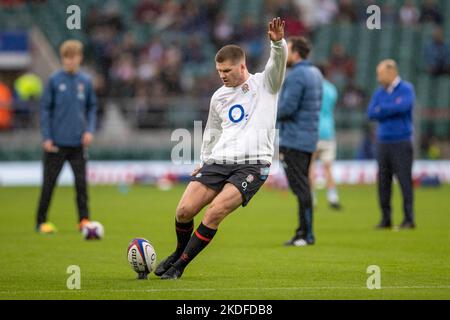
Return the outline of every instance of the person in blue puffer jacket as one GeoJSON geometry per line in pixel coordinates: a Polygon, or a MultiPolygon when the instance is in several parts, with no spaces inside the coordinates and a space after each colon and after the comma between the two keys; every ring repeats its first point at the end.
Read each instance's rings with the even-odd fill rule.
{"type": "Polygon", "coordinates": [[[294,37],[288,39],[288,57],[287,64],[291,69],[284,82],[278,103],[277,124],[279,131],[280,158],[286,173],[290,187],[298,200],[299,225],[292,239],[286,242],[285,245],[292,246],[305,246],[315,244],[315,239],[313,232],[313,208],[309,177],[309,173],[312,155],[316,151],[319,134],[319,116],[322,102],[323,78],[319,69],[311,64],[307,59],[311,50],[311,46],[308,40],[303,37],[294,37]]]}

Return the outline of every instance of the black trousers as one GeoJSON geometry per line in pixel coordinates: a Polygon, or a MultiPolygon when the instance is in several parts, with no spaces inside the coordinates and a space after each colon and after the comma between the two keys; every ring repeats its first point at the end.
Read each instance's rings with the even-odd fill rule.
{"type": "Polygon", "coordinates": [[[393,176],[395,175],[399,182],[401,188],[403,199],[404,222],[414,222],[413,201],[412,167],[413,161],[413,147],[411,142],[407,141],[403,142],[389,144],[381,143],[377,144],[378,175],[378,187],[379,201],[382,213],[382,223],[387,224],[392,224],[391,216],[392,212],[391,205],[392,186],[393,176]]]}
{"type": "Polygon", "coordinates": [[[296,231],[297,235],[309,242],[314,242],[315,240],[313,232],[313,211],[311,191],[309,181],[309,170],[311,162],[312,153],[305,152],[285,147],[280,147],[280,159],[284,167],[290,188],[296,196],[298,201],[298,206],[299,226],[296,231]]]}
{"type": "Polygon", "coordinates": [[[37,214],[37,223],[39,224],[47,221],[48,210],[55,185],[58,177],[66,160],[69,162],[75,177],[76,197],[77,206],[78,208],[79,220],[89,217],[87,188],[86,171],[86,159],[83,147],[59,147],[59,151],[54,153],[44,152],[43,159],[43,181],[37,214]]]}

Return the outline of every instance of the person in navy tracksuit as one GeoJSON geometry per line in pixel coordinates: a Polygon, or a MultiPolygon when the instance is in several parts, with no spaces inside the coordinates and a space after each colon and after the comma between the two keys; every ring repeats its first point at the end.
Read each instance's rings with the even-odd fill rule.
{"type": "Polygon", "coordinates": [[[60,46],[60,54],[63,68],[52,75],[49,80],[41,101],[40,120],[44,151],[43,160],[43,183],[37,213],[37,221],[36,230],[41,233],[51,233],[56,231],[55,226],[47,221],[47,214],[52,194],[59,174],[66,160],[69,162],[74,173],[77,197],[76,198],[79,216],[80,228],[89,221],[89,216],[86,173],[86,149],[92,141],[96,123],[96,97],[91,80],[88,75],[79,70],[83,57],[83,44],[76,40],[67,40],[60,46]]]}
{"type": "Polygon", "coordinates": [[[311,50],[311,46],[308,40],[302,37],[293,37],[288,39],[288,55],[287,64],[291,69],[284,82],[278,101],[277,124],[280,140],[280,160],[285,170],[289,185],[298,200],[298,210],[299,224],[292,239],[286,241],[284,245],[300,247],[315,244],[315,237],[313,233],[313,206],[311,194],[311,187],[309,181],[309,173],[312,155],[316,150],[319,137],[319,117],[322,103],[323,87],[323,77],[319,69],[311,64],[307,59],[311,50]]]}
{"type": "Polygon", "coordinates": [[[415,229],[415,223],[413,205],[412,167],[413,161],[413,109],[415,102],[414,88],[412,84],[403,80],[399,76],[396,62],[392,60],[384,60],[377,66],[377,75],[380,86],[373,95],[368,108],[368,116],[370,120],[378,122],[377,135],[377,157],[379,169],[378,176],[378,182],[379,200],[383,218],[377,228],[383,229],[392,227],[391,210],[391,194],[393,175],[397,177],[402,191],[404,218],[400,228],[405,229],[415,229]]]}

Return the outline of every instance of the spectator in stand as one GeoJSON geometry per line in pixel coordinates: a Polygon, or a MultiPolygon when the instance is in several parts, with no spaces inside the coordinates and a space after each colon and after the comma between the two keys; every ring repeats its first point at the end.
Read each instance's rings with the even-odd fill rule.
{"type": "Polygon", "coordinates": [[[129,54],[123,54],[116,60],[111,69],[111,79],[113,83],[114,90],[110,93],[121,96],[126,96],[131,97],[134,93],[134,82],[137,76],[137,72],[133,57],[129,54]]]}
{"type": "Polygon", "coordinates": [[[258,65],[260,55],[263,49],[263,44],[261,34],[264,34],[261,29],[260,24],[259,26],[253,16],[249,15],[244,18],[242,24],[234,38],[238,43],[244,50],[246,54],[247,61],[247,65],[249,70],[254,70],[258,65]]]}
{"type": "Polygon", "coordinates": [[[397,14],[393,5],[389,3],[384,3],[381,9],[381,16],[382,24],[386,24],[391,25],[395,24],[397,21],[397,14]]]}
{"type": "Polygon", "coordinates": [[[141,54],[139,61],[139,63],[137,69],[137,79],[139,83],[148,83],[158,76],[159,72],[158,64],[153,60],[149,58],[147,54],[141,54]]]}
{"type": "Polygon", "coordinates": [[[138,56],[138,52],[139,52],[135,37],[133,33],[132,32],[128,32],[123,35],[120,46],[120,53],[123,54],[125,53],[130,54],[135,60],[138,56]]]}
{"type": "Polygon", "coordinates": [[[204,7],[199,5],[193,0],[189,0],[182,3],[181,12],[184,13],[180,16],[181,20],[181,27],[183,32],[187,32],[206,33],[209,26],[207,13],[204,7]]]}
{"type": "Polygon", "coordinates": [[[346,52],[345,48],[341,44],[337,43],[333,45],[332,52],[329,59],[327,67],[329,78],[337,87],[341,89],[346,83],[348,78],[353,78],[355,71],[355,64],[354,59],[349,56],[346,52]]]}
{"type": "Polygon", "coordinates": [[[11,8],[17,6],[22,6],[25,2],[25,0],[1,0],[0,3],[1,6],[5,7],[9,7],[11,8]]]}
{"type": "Polygon", "coordinates": [[[100,16],[99,8],[97,6],[93,6],[89,8],[89,12],[86,18],[86,31],[89,36],[92,36],[93,32],[98,25],[99,24],[100,16]]]}
{"type": "Polygon", "coordinates": [[[162,9],[161,10],[161,14],[157,20],[155,26],[158,30],[162,30],[169,29],[175,25],[179,20],[183,14],[180,9],[181,8],[180,3],[174,0],[163,1],[162,9]]]}
{"type": "Polygon", "coordinates": [[[450,45],[444,42],[444,33],[442,28],[436,27],[433,31],[432,39],[425,47],[424,51],[424,55],[427,71],[430,74],[434,76],[438,76],[446,74],[450,74],[450,45]]]}
{"type": "Polygon", "coordinates": [[[192,63],[199,64],[205,61],[205,57],[201,40],[198,34],[195,34],[188,38],[187,44],[183,51],[183,63],[192,63]]]}
{"type": "Polygon", "coordinates": [[[138,4],[135,9],[135,20],[140,23],[149,24],[150,24],[154,23],[156,19],[160,16],[161,12],[161,6],[158,0],[141,0],[138,4]]]}
{"type": "Polygon", "coordinates": [[[340,0],[338,13],[337,20],[340,22],[353,23],[357,22],[358,18],[357,10],[353,0],[340,0]]]}
{"type": "Polygon", "coordinates": [[[346,108],[353,110],[361,110],[365,105],[366,95],[362,89],[357,86],[352,78],[347,81],[348,82],[343,91],[342,99],[341,101],[341,105],[346,108]]]}
{"type": "Polygon", "coordinates": [[[213,43],[215,44],[216,48],[220,48],[225,45],[230,43],[234,33],[234,28],[224,11],[221,11],[218,15],[216,22],[213,28],[212,39],[213,43]]]}
{"type": "Polygon", "coordinates": [[[314,12],[314,21],[313,26],[318,26],[332,23],[338,13],[338,6],[336,2],[336,0],[318,0],[314,7],[315,11],[314,12]]]}
{"type": "Polygon", "coordinates": [[[89,46],[92,48],[94,61],[101,74],[105,81],[106,91],[109,93],[111,89],[111,84],[110,77],[113,60],[117,60],[117,54],[120,54],[120,49],[118,44],[120,44],[120,35],[124,29],[124,25],[122,23],[120,14],[116,2],[107,2],[105,6],[101,8],[97,6],[90,8],[89,15],[87,19],[87,31],[89,38],[89,46]]]}
{"type": "Polygon", "coordinates": [[[419,22],[420,14],[419,10],[416,6],[414,2],[411,0],[406,0],[405,2],[400,9],[399,14],[399,18],[402,25],[409,26],[415,26],[419,22]]]}
{"type": "Polygon", "coordinates": [[[439,25],[443,23],[443,18],[440,12],[440,9],[434,0],[425,0],[425,1],[421,7],[420,22],[423,23],[434,23],[439,25]]]}
{"type": "Polygon", "coordinates": [[[287,37],[292,36],[303,36],[307,35],[309,31],[302,19],[302,13],[300,9],[293,0],[289,0],[282,2],[278,9],[276,15],[285,18],[285,34],[287,37]]]}
{"type": "Polygon", "coordinates": [[[118,3],[116,0],[109,0],[104,4],[102,12],[103,12],[103,22],[104,24],[109,26],[116,32],[120,32],[124,31],[125,27],[122,21],[122,20],[118,3]]]}
{"type": "Polygon", "coordinates": [[[176,95],[177,94],[181,94],[183,91],[181,85],[181,80],[180,71],[178,67],[174,66],[173,67],[164,69],[161,74],[161,80],[165,87],[168,94],[176,95]]]}
{"type": "Polygon", "coordinates": [[[12,125],[12,111],[11,107],[12,103],[12,95],[11,91],[6,84],[0,82],[0,131],[10,129],[12,125]]]}
{"type": "Polygon", "coordinates": [[[162,60],[164,55],[164,48],[162,43],[160,37],[157,36],[152,39],[144,50],[146,53],[149,59],[154,62],[159,64],[162,60]]]}

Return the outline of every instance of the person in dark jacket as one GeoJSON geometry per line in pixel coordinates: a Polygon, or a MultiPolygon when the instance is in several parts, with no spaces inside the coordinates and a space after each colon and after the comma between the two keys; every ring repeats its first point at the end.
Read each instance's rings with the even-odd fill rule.
{"type": "Polygon", "coordinates": [[[399,228],[408,229],[415,228],[413,205],[412,167],[413,161],[413,109],[415,102],[415,92],[412,84],[402,80],[399,76],[396,62],[392,60],[384,60],[377,66],[377,78],[381,86],[375,92],[368,107],[368,116],[370,120],[378,122],[377,135],[378,184],[379,200],[382,213],[382,218],[377,228],[383,229],[392,227],[391,212],[391,192],[393,175],[397,177],[402,191],[404,219],[399,228]]]}
{"type": "Polygon", "coordinates": [[[323,78],[318,68],[312,65],[307,59],[311,50],[310,44],[304,37],[293,37],[288,40],[288,57],[287,64],[291,69],[286,78],[279,98],[277,118],[277,125],[280,137],[280,160],[283,164],[290,187],[298,200],[299,225],[293,238],[284,244],[291,246],[305,246],[315,244],[315,239],[313,232],[313,207],[309,180],[308,175],[310,167],[312,154],[316,149],[318,140],[319,122],[319,117],[322,101],[323,78]]]}
{"type": "Polygon", "coordinates": [[[76,40],[67,40],[60,46],[60,53],[63,69],[53,74],[50,78],[41,101],[40,120],[43,143],[43,183],[37,213],[36,231],[40,233],[51,233],[56,232],[55,226],[46,219],[53,191],[59,174],[66,160],[69,162],[74,173],[77,198],[76,196],[79,218],[79,229],[89,221],[89,216],[86,173],[86,148],[91,144],[96,124],[96,97],[90,77],[79,70],[83,57],[83,44],[76,40]]]}

